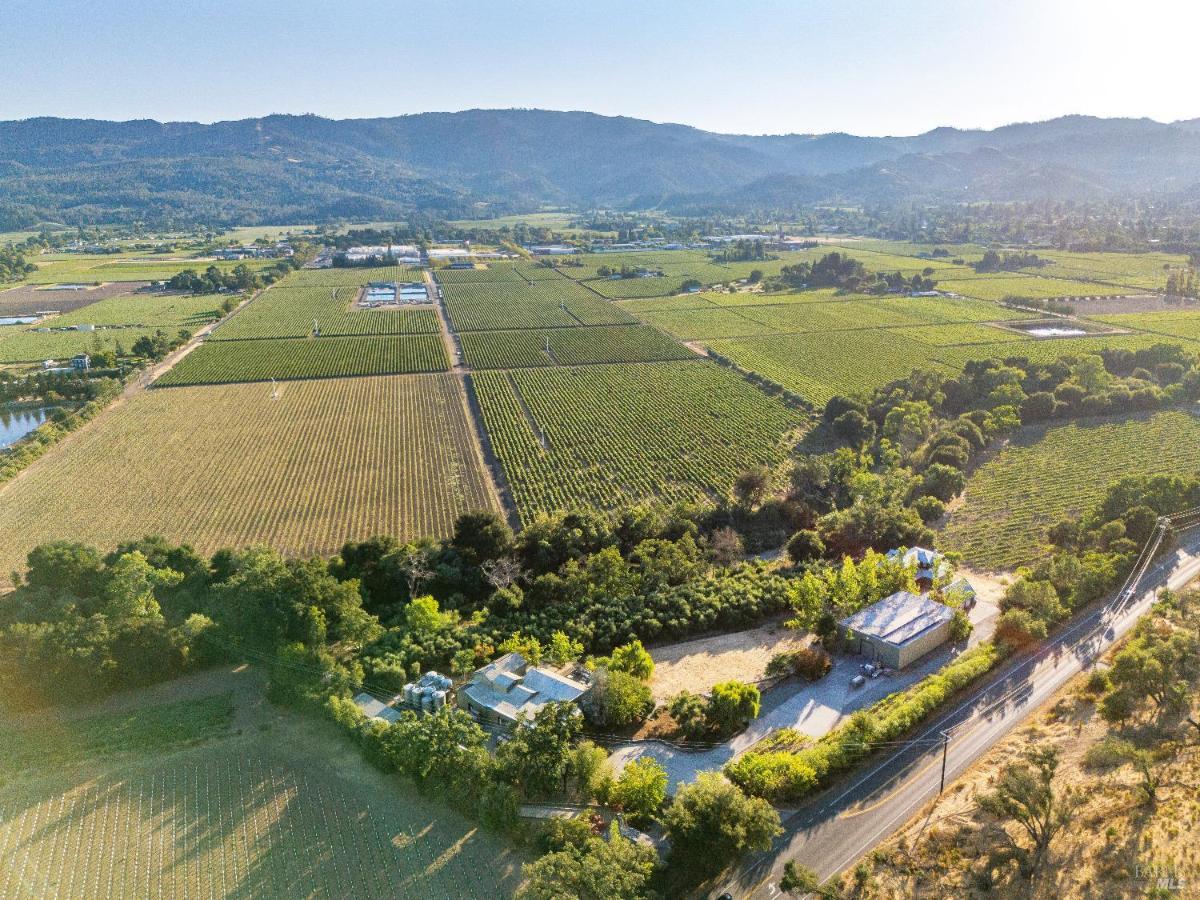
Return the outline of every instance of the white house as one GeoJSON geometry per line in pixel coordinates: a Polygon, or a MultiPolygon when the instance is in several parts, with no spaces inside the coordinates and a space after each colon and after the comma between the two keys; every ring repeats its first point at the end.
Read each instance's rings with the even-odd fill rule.
{"type": "Polygon", "coordinates": [[[562,675],[549,669],[529,665],[520,653],[514,651],[503,656],[476,671],[468,683],[457,691],[458,704],[482,721],[511,727],[523,718],[532,719],[546,704],[557,701],[576,702],[590,689],[588,684],[562,675]]]}

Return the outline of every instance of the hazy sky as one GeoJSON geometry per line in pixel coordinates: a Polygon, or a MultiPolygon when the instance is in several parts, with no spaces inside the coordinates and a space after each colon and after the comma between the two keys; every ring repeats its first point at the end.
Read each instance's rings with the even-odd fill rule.
{"type": "Polygon", "coordinates": [[[912,134],[940,125],[975,127],[1042,119],[1071,112],[1173,119],[1200,116],[1195,57],[1200,5],[1189,0],[1122,2],[1102,0],[742,0],[719,3],[702,0],[591,0],[587,3],[364,0],[187,0],[4,0],[0,119],[48,115],[118,119],[143,118],[209,121],[287,112],[349,118],[483,107],[578,109],[684,123],[719,131],[755,133],[848,131],[863,134],[912,134]]]}

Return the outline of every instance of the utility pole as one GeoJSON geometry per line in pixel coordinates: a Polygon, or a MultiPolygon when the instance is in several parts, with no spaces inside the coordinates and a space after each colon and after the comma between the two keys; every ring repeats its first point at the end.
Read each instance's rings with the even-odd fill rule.
{"type": "Polygon", "coordinates": [[[950,732],[944,729],[941,733],[942,739],[943,755],[941,769],[941,778],[939,790],[939,796],[944,792],[946,773],[948,749],[950,737],[950,732]]]}

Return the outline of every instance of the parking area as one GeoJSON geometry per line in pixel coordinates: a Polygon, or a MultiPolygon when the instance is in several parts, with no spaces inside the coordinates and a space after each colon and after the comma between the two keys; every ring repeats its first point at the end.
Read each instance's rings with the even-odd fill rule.
{"type": "MultiPolygon", "coordinates": [[[[796,677],[790,677],[764,693],[761,714],[744,731],[717,747],[703,751],[685,751],[666,743],[651,741],[618,747],[612,754],[611,761],[616,773],[632,760],[644,756],[654,757],[668,772],[672,792],[679,785],[693,782],[700,772],[718,770],[735,757],[779,729],[790,728],[816,739],[824,735],[857,710],[865,708],[892,693],[906,688],[941,668],[965,647],[946,645],[924,657],[903,671],[868,679],[858,688],[850,683],[865,661],[860,655],[833,654],[833,668],[826,677],[813,684],[796,677]]],[[[991,636],[998,611],[994,601],[981,596],[969,615],[975,628],[966,646],[971,646],[991,636]]]]}

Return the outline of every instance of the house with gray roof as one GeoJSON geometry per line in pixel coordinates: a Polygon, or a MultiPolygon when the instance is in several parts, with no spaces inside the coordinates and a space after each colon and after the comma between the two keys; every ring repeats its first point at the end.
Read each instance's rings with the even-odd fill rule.
{"type": "Polygon", "coordinates": [[[841,621],[850,649],[891,668],[902,669],[949,640],[954,610],[926,596],[899,591],[841,621]]]}
{"type": "Polygon", "coordinates": [[[563,675],[551,669],[529,665],[521,653],[513,651],[477,670],[466,685],[457,691],[458,705],[471,713],[482,722],[512,727],[523,718],[532,720],[540,709],[550,702],[578,702],[591,687],[586,683],[563,675]]]}

